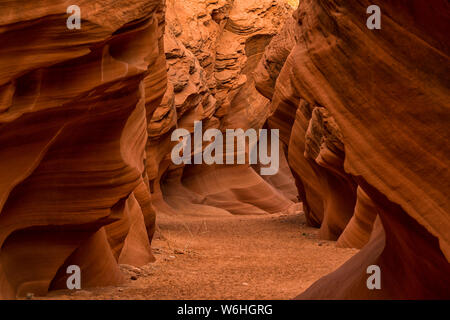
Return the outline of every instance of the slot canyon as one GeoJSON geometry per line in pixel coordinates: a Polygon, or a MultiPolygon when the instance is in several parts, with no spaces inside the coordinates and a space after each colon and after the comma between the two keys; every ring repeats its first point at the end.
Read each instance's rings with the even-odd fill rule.
{"type": "MultiPolygon", "coordinates": [[[[450,3],[446,0],[381,0],[375,2],[381,9],[381,29],[370,30],[366,25],[370,0],[80,0],[73,3],[61,0],[0,0],[0,241],[0,299],[450,299],[450,62],[450,3]],[[194,123],[201,120],[203,132],[209,129],[224,133],[228,130],[278,130],[278,146],[271,150],[272,161],[277,150],[279,171],[273,175],[260,174],[264,163],[226,164],[175,164],[172,157],[174,129],[185,128],[194,137],[194,123]],[[81,290],[69,290],[67,284],[69,265],[81,269],[81,290]],[[375,265],[381,270],[381,289],[368,289],[368,267],[375,265]],[[80,28],[68,29],[69,5],[78,5],[81,15],[80,28]]],[[[239,156],[233,144],[222,156],[239,156]]],[[[204,140],[200,152],[209,146],[204,140]]],[[[267,143],[276,146],[273,136],[267,143]]],[[[248,159],[250,146],[243,151],[248,159]]]]}

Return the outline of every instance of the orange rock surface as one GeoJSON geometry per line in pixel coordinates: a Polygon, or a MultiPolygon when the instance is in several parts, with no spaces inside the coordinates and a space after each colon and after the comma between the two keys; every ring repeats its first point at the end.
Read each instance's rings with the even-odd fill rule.
{"type": "Polygon", "coordinates": [[[449,258],[450,228],[448,191],[450,150],[448,146],[449,94],[448,86],[449,54],[448,36],[450,11],[447,1],[435,1],[431,7],[427,1],[378,1],[383,13],[381,30],[366,29],[366,10],[371,1],[300,1],[298,10],[268,47],[256,71],[256,85],[259,91],[271,100],[272,118],[268,121],[272,127],[283,127],[282,138],[288,146],[289,163],[295,174],[310,224],[320,226],[322,238],[337,239],[338,245],[361,247],[371,239],[362,251],[335,272],[320,280],[299,297],[303,299],[326,298],[449,298],[450,271],[449,258]],[[381,267],[382,290],[368,290],[366,268],[373,263],[381,267]],[[377,214],[380,219],[377,227],[372,227],[377,214]]]}
{"type": "Polygon", "coordinates": [[[162,103],[156,110],[149,124],[149,133],[147,170],[150,181],[154,206],[158,214],[206,215],[263,214],[281,212],[290,208],[298,201],[297,192],[291,172],[281,150],[280,169],[278,174],[269,178],[260,177],[257,166],[243,165],[199,165],[175,166],[170,159],[172,147],[176,144],[171,141],[171,134],[175,128],[183,128],[193,132],[195,121],[202,121],[203,129],[216,128],[224,132],[228,129],[258,129],[263,127],[269,115],[268,100],[259,94],[255,88],[252,73],[271,38],[275,35],[285,19],[292,13],[292,8],[283,2],[274,0],[256,1],[210,1],[190,0],[182,2],[169,0],[167,4],[167,26],[165,36],[165,46],[169,85],[162,103]]]}
{"type": "MultiPolygon", "coordinates": [[[[288,0],[254,0],[127,0],[77,1],[81,11],[81,29],[67,29],[67,1],[0,1],[0,213],[0,299],[16,299],[31,294],[42,296],[53,290],[66,289],[67,268],[74,264],[81,268],[83,289],[124,284],[128,270],[137,270],[155,260],[151,247],[158,214],[166,228],[180,228],[187,221],[200,229],[199,217],[211,216],[220,239],[225,234],[239,240],[232,227],[221,233],[223,221],[244,221],[258,225],[263,235],[270,220],[280,223],[270,230],[269,244],[275,230],[289,230],[293,239],[298,235],[289,220],[319,228],[317,246],[331,246],[316,250],[311,238],[302,240],[310,246],[299,256],[334,251],[334,259],[324,270],[337,266],[340,253],[353,254],[357,247],[360,251],[333,272],[315,282],[296,298],[303,299],[449,299],[450,275],[450,153],[449,56],[450,4],[442,0],[378,0],[382,13],[382,29],[370,30],[366,27],[368,0],[288,0]],[[194,133],[194,121],[202,121],[203,129],[279,129],[280,170],[275,176],[260,176],[261,165],[174,165],[171,159],[171,132],[180,127],[194,133]],[[381,290],[367,289],[367,268],[373,264],[381,268],[381,290]],[[248,217],[232,219],[234,215],[261,215],[278,213],[277,218],[248,217]],[[303,202],[304,216],[300,211],[299,201],[303,202]]],[[[317,279],[310,270],[301,291],[317,279]]],[[[235,228],[247,233],[251,225],[235,228]]],[[[322,265],[323,257],[308,264],[322,265]]]]}
{"type": "Polygon", "coordinates": [[[26,1],[0,3],[0,98],[0,298],[13,298],[31,293],[41,296],[51,289],[66,288],[67,265],[80,265],[84,287],[117,284],[124,280],[117,263],[140,265],[153,260],[150,243],[154,222],[154,212],[149,205],[150,197],[145,174],[146,114],[152,114],[164,94],[166,80],[162,39],[164,23],[162,1],[156,0],[136,1],[102,1],[102,4],[82,0],[77,3],[81,10],[81,29],[70,30],[66,27],[67,5],[66,1],[44,1],[37,4],[26,1]]]}

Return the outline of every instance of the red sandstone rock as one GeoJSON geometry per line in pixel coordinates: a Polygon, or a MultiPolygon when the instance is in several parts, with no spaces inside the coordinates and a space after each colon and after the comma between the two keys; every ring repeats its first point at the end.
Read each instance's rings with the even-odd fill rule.
{"type": "Polygon", "coordinates": [[[206,165],[176,166],[171,163],[170,154],[174,143],[170,141],[170,135],[175,128],[184,128],[193,132],[194,121],[202,120],[204,129],[215,128],[222,130],[240,128],[244,130],[250,128],[261,129],[269,116],[268,101],[256,91],[252,73],[272,36],[277,33],[283,21],[293,12],[285,3],[272,0],[258,1],[208,1],[190,0],[185,2],[167,1],[167,28],[165,36],[165,46],[169,80],[170,84],[162,103],[156,110],[149,124],[149,132],[147,172],[152,186],[154,205],[158,213],[201,215],[236,214],[263,214],[285,211],[297,201],[297,194],[290,171],[282,153],[280,161],[282,165],[279,174],[269,179],[261,177],[254,166],[206,165]]]}
{"type": "Polygon", "coordinates": [[[0,4],[0,98],[0,298],[13,298],[30,292],[40,296],[50,289],[65,288],[66,265],[79,264],[82,274],[82,286],[112,285],[123,281],[117,261],[140,265],[152,259],[150,249],[151,231],[154,227],[154,214],[149,206],[150,192],[145,187],[144,163],[145,155],[147,114],[151,114],[165,91],[165,65],[161,71],[157,66],[164,58],[161,40],[163,26],[161,1],[103,1],[101,5],[90,1],[78,1],[82,15],[82,29],[69,31],[66,26],[66,1],[45,1],[38,4],[21,1],[0,4]]]}
{"type": "Polygon", "coordinates": [[[256,71],[257,89],[271,100],[272,118],[268,121],[272,127],[283,127],[282,138],[288,145],[288,160],[297,180],[310,224],[321,225],[323,238],[338,237],[338,245],[361,247],[368,241],[375,215],[379,214],[380,222],[370,241],[361,252],[335,272],[320,280],[299,297],[304,299],[319,298],[449,298],[449,231],[448,172],[450,151],[445,143],[448,139],[448,66],[449,42],[444,30],[449,30],[449,7],[446,1],[436,1],[431,8],[426,1],[382,1],[378,3],[383,12],[382,29],[373,31],[366,29],[366,9],[371,2],[325,1],[302,0],[294,17],[268,47],[256,71]],[[373,264],[379,265],[382,271],[382,290],[368,290],[366,268],[373,264]]]}
{"type": "Polygon", "coordinates": [[[0,5],[0,54],[0,298],[13,298],[31,293],[38,295],[66,287],[66,267],[75,264],[81,267],[83,287],[113,285],[125,281],[118,265],[141,266],[153,260],[150,245],[155,227],[156,214],[193,215],[265,214],[289,210],[297,199],[291,169],[305,209],[308,224],[319,227],[322,239],[337,240],[337,246],[364,248],[339,269],[318,281],[298,297],[304,299],[449,298],[449,156],[448,104],[449,6],[445,0],[436,0],[431,7],[425,0],[383,0],[378,3],[383,13],[382,30],[369,31],[365,25],[368,0],[355,3],[347,1],[303,0],[292,18],[290,8],[276,0],[191,0],[181,1],[167,0],[167,28],[166,33],[163,1],[104,1],[100,4],[81,0],[82,30],[66,29],[66,4],[61,1],[42,1],[38,7],[22,0],[0,5]],[[281,171],[273,177],[259,176],[259,165],[213,166],[175,166],[170,159],[170,133],[179,126],[192,130],[195,120],[203,120],[203,128],[272,128],[280,130],[281,171]],[[368,290],[366,268],[373,263],[381,267],[382,290],[368,290]]]}

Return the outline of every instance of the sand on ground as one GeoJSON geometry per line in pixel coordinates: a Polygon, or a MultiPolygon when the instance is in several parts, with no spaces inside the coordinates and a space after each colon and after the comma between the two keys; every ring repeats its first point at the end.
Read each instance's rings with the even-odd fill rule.
{"type": "Polygon", "coordinates": [[[91,288],[71,291],[65,290],[52,292],[44,299],[162,299],[166,300],[189,299],[292,299],[320,278],[336,269],[359,250],[353,249],[337,248],[334,241],[318,240],[318,229],[307,226],[303,212],[257,216],[240,216],[200,217],[159,215],[158,227],[153,240],[152,246],[156,261],[140,268],[124,265],[120,265],[128,280],[124,285],[115,287],[91,288]]]}

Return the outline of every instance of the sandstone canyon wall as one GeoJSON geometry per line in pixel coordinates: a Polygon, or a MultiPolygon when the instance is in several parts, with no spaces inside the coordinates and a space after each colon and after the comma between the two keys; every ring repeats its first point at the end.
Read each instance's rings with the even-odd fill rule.
{"type": "Polygon", "coordinates": [[[269,115],[268,100],[256,91],[252,74],[267,45],[294,10],[283,1],[275,0],[254,1],[234,0],[207,1],[197,0],[177,1],[167,0],[165,44],[169,85],[162,103],[154,114],[149,124],[149,141],[147,147],[148,161],[147,170],[151,186],[153,203],[158,214],[207,215],[252,214],[263,214],[279,212],[293,208],[297,200],[297,191],[289,168],[282,152],[280,172],[269,178],[260,177],[258,167],[247,165],[174,165],[171,160],[171,151],[175,143],[171,141],[171,134],[175,128],[183,128],[193,132],[195,121],[202,121],[203,130],[214,128],[223,132],[227,129],[259,129],[264,126],[269,115]]]}
{"type": "Polygon", "coordinates": [[[317,282],[300,295],[300,299],[450,298],[449,148],[449,51],[450,9],[447,0],[435,0],[432,7],[426,0],[378,0],[383,13],[381,30],[366,29],[368,0],[300,0],[296,12],[282,0],[126,0],[77,1],[82,10],[82,29],[69,31],[66,26],[68,1],[4,1],[0,2],[0,60],[0,298],[18,298],[30,292],[39,295],[66,287],[67,265],[81,266],[84,287],[116,285],[124,281],[119,264],[141,266],[153,260],[151,245],[156,216],[264,214],[298,210],[297,201],[301,200],[308,224],[320,228],[320,238],[336,241],[338,246],[363,249],[337,270],[317,282]],[[275,176],[260,176],[258,165],[173,165],[171,133],[179,127],[194,131],[194,121],[202,121],[203,129],[280,129],[280,170],[275,176]],[[366,283],[368,265],[381,266],[382,290],[368,290],[366,283]]]}
{"type": "Polygon", "coordinates": [[[81,9],[81,29],[69,30],[66,26],[68,2],[64,1],[0,1],[0,137],[0,298],[12,298],[30,293],[45,295],[48,290],[66,288],[67,265],[79,265],[83,276],[83,287],[117,284],[123,280],[117,263],[141,265],[153,260],[150,244],[154,223],[154,212],[150,205],[150,196],[145,168],[145,147],[147,139],[147,119],[159,105],[166,88],[166,73],[163,44],[164,12],[163,0],[132,1],[110,0],[96,2],[80,0],[76,3],[81,9]]]}
{"type": "Polygon", "coordinates": [[[269,126],[282,129],[281,138],[288,147],[288,161],[294,173],[309,224],[321,227],[320,237],[338,241],[338,245],[365,248],[338,270],[317,282],[299,297],[303,299],[394,298],[449,298],[450,273],[449,164],[449,51],[450,9],[447,1],[434,1],[432,6],[426,0],[404,1],[377,1],[383,12],[381,30],[369,30],[366,26],[366,8],[372,5],[370,1],[346,1],[302,0],[294,15],[269,45],[255,73],[256,85],[259,91],[271,100],[269,126]],[[382,290],[368,290],[366,269],[370,264],[381,267],[382,290]]]}
{"type": "Polygon", "coordinates": [[[43,296],[50,290],[66,288],[68,265],[80,265],[84,287],[118,284],[124,280],[118,264],[140,266],[153,260],[150,245],[155,226],[156,214],[263,214],[288,210],[297,200],[297,191],[286,160],[281,158],[282,168],[277,176],[264,179],[249,165],[211,167],[205,166],[194,167],[174,166],[170,160],[170,152],[174,144],[170,139],[171,132],[178,126],[192,130],[194,121],[201,120],[205,128],[261,128],[267,120],[269,101],[256,91],[251,74],[269,41],[293,10],[283,1],[173,1],[148,0],[144,1],[80,1],[76,4],[81,8],[81,29],[69,30],[66,26],[68,2],[62,1],[44,1],[35,6],[23,1],[10,2],[0,1],[0,43],[9,43],[0,50],[0,249],[0,298],[12,298],[30,293],[43,296]]]}

